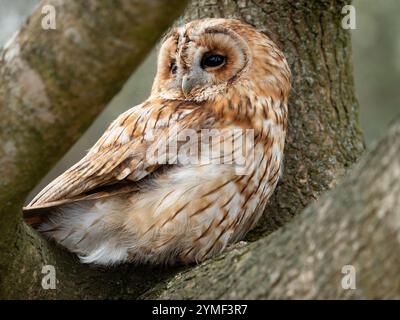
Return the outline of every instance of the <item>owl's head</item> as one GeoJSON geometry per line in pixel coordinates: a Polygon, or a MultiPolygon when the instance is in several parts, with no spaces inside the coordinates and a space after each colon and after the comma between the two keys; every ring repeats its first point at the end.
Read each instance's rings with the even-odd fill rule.
{"type": "Polygon", "coordinates": [[[252,86],[251,90],[266,89],[279,92],[280,95],[289,93],[290,87],[290,71],[284,55],[268,37],[251,26],[238,20],[230,19],[205,19],[193,21],[182,27],[172,29],[166,36],[159,52],[157,73],[152,90],[152,95],[157,95],[167,99],[193,100],[199,102],[212,99],[228,90],[244,84],[252,86]]]}

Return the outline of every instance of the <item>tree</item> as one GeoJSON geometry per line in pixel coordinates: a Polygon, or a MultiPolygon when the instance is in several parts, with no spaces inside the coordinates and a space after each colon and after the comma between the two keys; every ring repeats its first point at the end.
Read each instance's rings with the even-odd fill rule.
{"type": "MultiPolygon", "coordinates": [[[[165,1],[160,0],[76,1],[43,1],[29,18],[16,36],[0,53],[0,145],[0,213],[0,297],[6,298],[65,297],[93,297],[120,296],[126,289],[121,289],[119,284],[121,276],[118,271],[104,272],[79,265],[75,258],[41,239],[21,221],[21,207],[29,192],[43,176],[77,139],[109,101],[113,97],[163,33],[182,11],[187,2],[179,0],[165,1]],[[56,266],[58,283],[57,290],[43,290],[41,286],[42,266],[49,264],[56,266]],[[46,5],[53,5],[57,14],[57,29],[42,30],[42,9],[46,5]],[[94,287],[89,287],[92,282],[96,283],[94,287]]],[[[147,277],[143,274],[135,277],[142,279],[147,277]]],[[[145,287],[145,283],[135,289],[145,287]]]]}
{"type": "Polygon", "coordinates": [[[327,193],[297,216],[292,221],[269,236],[260,239],[243,248],[235,249],[213,260],[181,273],[163,284],[145,293],[141,298],[186,299],[196,298],[205,299],[236,299],[240,298],[255,299],[333,299],[352,298],[363,299],[400,297],[400,276],[398,272],[400,245],[399,206],[400,202],[400,122],[399,120],[371,153],[364,157],[337,188],[327,193]],[[342,283],[354,272],[354,290],[342,283]]]}
{"type": "Polygon", "coordinates": [[[32,230],[21,222],[20,208],[28,192],[50,167],[76,139],[105,104],[118,90],[127,77],[164,29],[180,12],[184,2],[145,1],[132,2],[121,0],[112,7],[103,2],[92,0],[80,5],[78,1],[65,1],[57,32],[65,35],[68,40],[38,31],[40,12],[36,11],[11,44],[1,52],[0,79],[0,140],[2,145],[0,199],[1,220],[0,231],[0,296],[6,298],[213,298],[321,297],[393,297],[400,296],[399,277],[395,271],[400,259],[392,253],[399,249],[398,207],[400,196],[400,188],[397,182],[400,170],[400,125],[394,126],[385,139],[355,168],[348,169],[357,161],[364,149],[362,136],[358,121],[358,105],[354,93],[349,32],[341,28],[341,9],[346,3],[341,0],[296,1],[284,0],[249,1],[237,0],[192,0],[183,20],[213,16],[236,17],[254,25],[277,42],[288,58],[294,78],[290,107],[289,133],[285,155],[285,170],[283,178],[259,226],[248,237],[250,244],[230,251],[200,265],[175,268],[138,267],[127,265],[109,270],[79,264],[76,258],[52,244],[45,242],[32,230]],[[42,290],[42,265],[55,265],[58,279],[57,290],[42,290]],[[345,290],[341,287],[342,267],[349,264],[356,269],[358,290],[345,290]],[[321,193],[336,186],[345,172],[350,172],[340,186],[316,201],[321,193]],[[78,69],[75,58],[81,57],[78,69]],[[118,52],[118,61],[112,59],[118,52]],[[304,212],[303,208],[313,202],[304,212]]]}
{"type": "Polygon", "coordinates": [[[349,167],[358,159],[364,148],[363,139],[358,120],[358,105],[355,94],[351,56],[351,41],[349,32],[341,27],[342,8],[348,1],[309,1],[305,0],[295,1],[280,0],[262,1],[232,1],[194,0],[184,16],[186,20],[208,17],[231,17],[243,20],[257,27],[275,41],[286,55],[293,74],[293,88],[289,106],[289,132],[285,152],[284,175],[266,210],[263,221],[253,234],[256,239],[259,235],[271,232],[289,220],[309,203],[317,198],[320,193],[333,187],[349,167]]]}

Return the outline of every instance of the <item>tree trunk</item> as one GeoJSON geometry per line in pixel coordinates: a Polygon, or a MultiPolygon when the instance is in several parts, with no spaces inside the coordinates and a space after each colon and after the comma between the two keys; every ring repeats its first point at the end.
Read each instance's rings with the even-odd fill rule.
{"type": "MultiPolygon", "coordinates": [[[[0,65],[0,88],[6,88],[0,98],[0,111],[3,116],[5,109],[11,116],[0,122],[0,140],[8,149],[4,156],[6,166],[1,168],[5,181],[0,188],[2,223],[0,230],[1,297],[60,298],[248,298],[288,297],[310,298],[399,296],[397,268],[398,256],[392,253],[399,249],[399,217],[395,210],[399,197],[398,185],[400,146],[395,140],[399,138],[399,126],[394,127],[387,138],[351,175],[340,188],[330,193],[284,227],[267,236],[316,199],[320,193],[335,186],[346,171],[359,157],[364,147],[358,120],[358,107],[354,92],[349,33],[341,28],[341,9],[346,4],[344,0],[293,1],[289,0],[193,0],[184,17],[186,21],[198,18],[217,16],[240,18],[268,34],[281,48],[288,58],[294,78],[290,107],[289,132],[286,145],[284,176],[267,208],[262,222],[247,238],[255,243],[231,251],[195,267],[161,269],[157,268],[127,266],[111,269],[101,269],[79,264],[76,258],[44,241],[20,221],[19,209],[26,194],[51,165],[71,144],[99,110],[116,92],[128,75],[123,66],[132,68],[135,64],[129,44],[145,48],[135,58],[141,57],[174,15],[177,5],[154,0],[145,2],[172,10],[164,15],[158,7],[148,11],[157,30],[149,28],[143,15],[134,15],[126,1],[120,0],[120,6],[110,8],[105,4],[92,0],[82,8],[88,20],[78,19],[75,1],[65,2],[64,7],[71,7],[61,18],[62,32],[71,42],[54,36],[49,48],[36,43],[42,34],[35,29],[40,13],[36,12],[14,42],[28,44],[20,47],[23,54],[0,65]],[[39,73],[43,86],[27,86],[32,92],[22,99],[15,88],[25,88],[21,77],[8,75],[20,65],[28,65],[29,76],[35,79],[39,73]],[[56,266],[58,283],[56,290],[43,290],[40,284],[44,263],[56,266]],[[351,263],[356,269],[358,290],[343,290],[341,286],[341,267],[351,263]],[[134,28],[139,33],[124,31],[134,18],[147,26],[134,28]],[[81,28],[76,34],[69,23],[73,17],[81,28]],[[74,58],[78,56],[89,55],[82,59],[78,69],[74,58]],[[112,59],[121,49],[122,53],[117,62],[112,59]],[[102,52],[100,58],[93,56],[92,52],[102,52]],[[59,71],[60,61],[67,66],[59,71]],[[23,106],[28,114],[20,115],[23,106]],[[99,23],[100,31],[92,27],[99,23]],[[386,146],[385,157],[380,156],[386,146]],[[156,12],[168,18],[161,19],[156,12]]],[[[2,53],[2,57],[14,57],[12,45],[2,53]]],[[[48,36],[42,35],[44,41],[49,41],[48,36]]]]}
{"type": "Polygon", "coordinates": [[[190,8],[186,12],[185,21],[207,17],[222,17],[237,18],[253,25],[264,32],[278,44],[286,56],[293,74],[293,88],[289,104],[289,131],[285,151],[284,175],[266,209],[264,217],[258,227],[249,235],[248,240],[256,239],[280,227],[308,204],[317,198],[320,193],[333,187],[349,167],[358,159],[364,148],[363,140],[358,118],[358,104],[355,96],[350,35],[348,31],[341,28],[342,8],[349,1],[339,0],[298,1],[282,0],[192,0],[190,8]]]}

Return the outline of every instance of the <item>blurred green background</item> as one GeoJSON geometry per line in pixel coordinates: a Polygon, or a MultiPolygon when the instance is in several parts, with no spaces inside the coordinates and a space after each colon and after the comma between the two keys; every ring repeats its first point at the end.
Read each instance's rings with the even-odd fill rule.
{"type": "MultiPolygon", "coordinates": [[[[385,132],[393,119],[400,114],[400,20],[398,16],[400,12],[400,0],[354,0],[352,4],[356,7],[357,29],[352,31],[353,47],[353,55],[356,89],[360,105],[360,118],[366,141],[368,147],[385,132]]],[[[112,120],[124,111],[147,98],[155,72],[156,51],[154,50],[132,76],[118,95],[114,98],[106,109],[97,119],[89,129],[47,176],[32,194],[34,194],[52,179],[82,157],[98,138],[112,120]]],[[[36,0],[0,0],[0,47],[4,45],[24,20],[40,1],[36,0]]]]}

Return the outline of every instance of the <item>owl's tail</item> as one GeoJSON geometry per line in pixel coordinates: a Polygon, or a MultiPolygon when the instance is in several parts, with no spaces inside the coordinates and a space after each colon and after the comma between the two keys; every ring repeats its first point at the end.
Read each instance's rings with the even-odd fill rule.
{"type": "Polygon", "coordinates": [[[49,213],[46,220],[37,226],[37,230],[42,233],[45,237],[55,241],[72,252],[77,254],[83,263],[93,263],[101,265],[111,265],[121,263],[127,260],[127,255],[128,248],[124,246],[119,236],[118,232],[112,232],[110,226],[110,218],[120,207],[116,199],[112,198],[107,199],[77,202],[72,204],[63,205],[49,213]]]}

